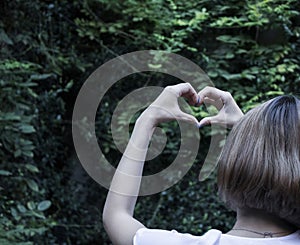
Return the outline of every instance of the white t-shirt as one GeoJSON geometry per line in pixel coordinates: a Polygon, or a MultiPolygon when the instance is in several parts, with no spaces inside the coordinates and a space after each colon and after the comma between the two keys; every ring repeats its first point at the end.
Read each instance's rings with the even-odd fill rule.
{"type": "Polygon", "coordinates": [[[134,238],[134,245],[300,245],[300,230],[296,232],[286,236],[273,238],[251,238],[241,237],[224,234],[220,231],[215,229],[210,230],[202,236],[195,236],[190,234],[184,233],[179,233],[174,230],[170,231],[155,229],[151,229],[143,228],[138,230],[134,238]]]}

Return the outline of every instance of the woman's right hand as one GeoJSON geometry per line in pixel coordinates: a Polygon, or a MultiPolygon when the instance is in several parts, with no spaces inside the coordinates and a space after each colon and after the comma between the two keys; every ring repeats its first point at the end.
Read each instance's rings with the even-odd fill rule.
{"type": "Polygon", "coordinates": [[[200,105],[204,103],[205,104],[212,105],[216,107],[219,111],[217,115],[209,117],[203,118],[199,123],[199,127],[202,127],[206,125],[213,124],[221,125],[230,128],[234,126],[234,124],[242,118],[244,114],[238,106],[232,96],[229,92],[223,91],[213,87],[206,87],[197,94],[200,96],[200,105]]]}

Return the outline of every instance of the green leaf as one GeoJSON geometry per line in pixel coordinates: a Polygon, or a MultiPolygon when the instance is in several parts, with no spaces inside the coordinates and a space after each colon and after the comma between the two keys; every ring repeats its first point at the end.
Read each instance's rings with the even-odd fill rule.
{"type": "Polygon", "coordinates": [[[27,210],[25,206],[21,204],[18,204],[17,206],[18,210],[22,213],[25,213],[27,210]]]}
{"type": "Polygon", "coordinates": [[[207,71],[209,72],[207,73],[209,77],[214,78],[216,78],[218,76],[218,72],[217,72],[213,70],[209,70],[211,71],[207,71]]]}
{"type": "Polygon", "coordinates": [[[23,215],[28,216],[33,216],[38,218],[45,219],[46,218],[43,213],[38,212],[31,210],[29,211],[25,214],[23,215]]]}
{"type": "Polygon", "coordinates": [[[39,188],[37,184],[34,180],[30,179],[26,179],[26,182],[29,188],[34,191],[37,192],[39,191],[39,188]]]}
{"type": "Polygon", "coordinates": [[[235,57],[236,56],[232,53],[227,53],[225,57],[227,59],[231,59],[235,57]]]}
{"type": "Polygon", "coordinates": [[[8,171],[4,170],[0,170],[0,175],[4,176],[8,176],[12,175],[12,173],[8,171]]]}
{"type": "Polygon", "coordinates": [[[31,211],[34,216],[42,219],[46,219],[45,218],[44,214],[33,211],[31,211]]]}
{"type": "Polygon", "coordinates": [[[33,126],[29,125],[20,125],[19,128],[20,131],[21,129],[21,132],[26,133],[31,133],[36,132],[36,131],[33,126]]]}
{"type": "Polygon", "coordinates": [[[227,80],[236,80],[241,78],[241,74],[222,74],[221,76],[225,78],[227,80]]]}
{"type": "Polygon", "coordinates": [[[40,202],[38,205],[37,209],[40,211],[44,211],[48,209],[51,205],[52,204],[51,201],[47,200],[43,200],[45,201],[40,202]]]}
{"type": "Polygon", "coordinates": [[[0,31],[0,41],[9,45],[13,45],[13,41],[9,38],[5,31],[1,28],[0,31]]]}
{"type": "Polygon", "coordinates": [[[21,117],[20,116],[15,114],[16,113],[12,113],[8,112],[8,113],[3,114],[5,115],[1,115],[0,120],[1,121],[7,120],[8,121],[20,121],[21,119],[21,117]]]}
{"type": "Polygon", "coordinates": [[[277,96],[284,95],[284,92],[280,91],[270,91],[266,92],[266,95],[269,96],[277,96]]]}
{"type": "Polygon", "coordinates": [[[15,208],[11,208],[11,210],[10,208],[11,214],[15,220],[18,220],[16,221],[20,220],[20,216],[18,214],[17,210],[15,208]]]}
{"type": "Polygon", "coordinates": [[[160,64],[148,64],[149,68],[154,69],[158,69],[162,67],[162,65],[160,64]]]}
{"type": "Polygon", "coordinates": [[[26,164],[25,167],[30,171],[34,173],[38,173],[39,171],[39,169],[35,166],[31,164],[26,164]]]}
{"type": "Polygon", "coordinates": [[[30,88],[28,88],[28,92],[33,98],[37,98],[39,96],[30,88]]]}
{"type": "Polygon", "coordinates": [[[221,35],[223,36],[218,36],[216,39],[222,42],[226,43],[235,44],[236,44],[237,46],[238,42],[239,39],[235,37],[233,37],[229,35],[221,35]]]}
{"type": "Polygon", "coordinates": [[[49,74],[34,74],[30,76],[30,79],[33,80],[44,80],[46,79],[54,76],[55,78],[55,74],[51,73],[49,74]]]}
{"type": "Polygon", "coordinates": [[[14,157],[16,158],[20,156],[21,156],[22,153],[20,149],[16,149],[18,150],[14,151],[14,157]]]}
{"type": "Polygon", "coordinates": [[[21,87],[26,87],[27,88],[37,86],[37,83],[31,82],[26,82],[24,83],[16,84],[16,86],[21,87]]]}
{"type": "Polygon", "coordinates": [[[70,82],[68,82],[65,88],[66,91],[70,90],[72,87],[74,83],[72,79],[70,82]]]}
{"type": "Polygon", "coordinates": [[[27,206],[29,210],[34,210],[36,208],[36,204],[32,201],[28,201],[30,202],[27,202],[27,206]]]}
{"type": "Polygon", "coordinates": [[[247,73],[243,73],[245,72],[241,73],[241,77],[244,78],[248,79],[249,80],[254,80],[256,77],[254,75],[247,73]]]}
{"type": "Polygon", "coordinates": [[[32,158],[34,156],[33,152],[29,151],[22,151],[22,153],[24,156],[32,158]]]}
{"type": "Polygon", "coordinates": [[[21,147],[23,152],[27,151],[31,151],[35,149],[35,146],[33,145],[22,145],[21,147]]]}

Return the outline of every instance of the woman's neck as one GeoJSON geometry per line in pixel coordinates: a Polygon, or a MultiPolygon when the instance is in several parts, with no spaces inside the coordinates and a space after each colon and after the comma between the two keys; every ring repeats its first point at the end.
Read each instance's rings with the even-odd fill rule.
{"type": "Polygon", "coordinates": [[[280,218],[260,210],[254,209],[237,209],[237,220],[233,228],[227,234],[245,237],[261,238],[264,237],[276,237],[285,236],[295,231],[296,229],[294,226],[280,218]]]}

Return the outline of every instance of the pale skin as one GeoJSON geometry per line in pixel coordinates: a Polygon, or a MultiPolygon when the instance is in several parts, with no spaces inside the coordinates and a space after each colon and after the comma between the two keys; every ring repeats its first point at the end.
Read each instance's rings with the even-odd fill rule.
{"type": "Polygon", "coordinates": [[[251,209],[237,209],[237,217],[236,222],[233,228],[227,234],[236,236],[256,238],[262,238],[262,235],[250,232],[243,230],[234,230],[237,229],[244,229],[261,232],[262,233],[267,232],[278,233],[280,234],[274,234],[273,237],[285,236],[292,233],[296,230],[294,226],[283,220],[275,216],[259,210],[251,209]]]}
{"type": "MultiPolygon", "coordinates": [[[[113,244],[118,245],[132,245],[135,233],[141,228],[145,227],[143,224],[133,217],[134,209],[137,199],[142,174],[148,146],[154,130],[159,123],[175,120],[179,120],[191,123],[191,127],[195,127],[195,131],[200,127],[210,124],[216,124],[228,127],[232,127],[243,115],[230,93],[211,87],[207,87],[197,93],[191,85],[187,83],[166,87],[160,95],[142,114],[137,120],[131,136],[130,141],[121,159],[109,190],[103,212],[103,218],[104,226],[113,244]],[[204,118],[200,122],[193,116],[186,113],[182,112],[178,104],[178,97],[183,97],[188,100],[189,104],[195,106],[200,106],[204,103],[212,104],[219,110],[218,114],[212,117],[204,118]]],[[[264,214],[255,210],[249,210],[237,209],[237,221],[234,228],[240,228],[253,229],[261,231],[287,231],[287,235],[291,231],[291,227],[281,220],[272,216],[264,214]],[[258,222],[260,226],[258,230],[257,226],[258,222]]],[[[239,236],[252,237],[260,237],[256,234],[250,234],[244,231],[232,230],[228,234],[239,236]]]]}

